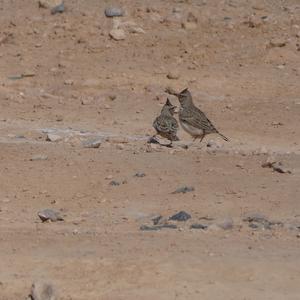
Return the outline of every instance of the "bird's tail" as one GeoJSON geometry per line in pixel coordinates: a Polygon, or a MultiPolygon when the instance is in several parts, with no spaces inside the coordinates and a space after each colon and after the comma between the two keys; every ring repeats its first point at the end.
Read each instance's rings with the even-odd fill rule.
{"type": "Polygon", "coordinates": [[[228,142],[230,140],[228,138],[219,132],[217,132],[224,140],[228,142]]]}

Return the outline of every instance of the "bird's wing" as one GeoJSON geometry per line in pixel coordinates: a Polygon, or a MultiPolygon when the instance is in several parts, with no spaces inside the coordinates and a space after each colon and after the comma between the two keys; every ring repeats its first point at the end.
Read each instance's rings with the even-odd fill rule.
{"type": "Polygon", "coordinates": [[[169,133],[176,133],[178,129],[178,124],[176,119],[172,117],[164,117],[160,116],[154,121],[153,125],[156,130],[160,132],[169,133]]]}
{"type": "Polygon", "coordinates": [[[207,132],[218,132],[212,123],[205,115],[202,111],[195,107],[193,110],[183,110],[180,115],[180,119],[193,127],[201,129],[207,132]]]}

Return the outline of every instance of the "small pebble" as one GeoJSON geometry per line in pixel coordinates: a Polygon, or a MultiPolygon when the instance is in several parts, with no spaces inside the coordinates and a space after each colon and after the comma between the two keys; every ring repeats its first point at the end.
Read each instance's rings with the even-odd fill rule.
{"type": "Polygon", "coordinates": [[[142,225],[140,228],[140,230],[145,231],[155,231],[160,230],[164,228],[173,229],[177,229],[177,226],[174,224],[164,224],[160,225],[152,226],[146,225],[142,225]]]}
{"type": "Polygon", "coordinates": [[[9,203],[11,200],[9,198],[5,198],[0,201],[3,203],[9,203]]]}
{"type": "Polygon", "coordinates": [[[184,193],[191,192],[195,190],[193,186],[184,186],[182,187],[181,187],[177,189],[173,192],[171,193],[173,194],[180,193],[184,193]]]}
{"type": "Polygon", "coordinates": [[[36,74],[32,71],[25,71],[22,73],[22,77],[34,77],[35,75],[36,74]]]}
{"type": "Polygon", "coordinates": [[[117,96],[118,95],[113,94],[109,94],[111,95],[108,95],[109,100],[113,101],[116,100],[117,96]]]}
{"type": "Polygon", "coordinates": [[[145,34],[145,31],[140,27],[130,27],[129,30],[130,33],[137,34],[145,34]]]}
{"type": "Polygon", "coordinates": [[[82,142],[83,147],[86,148],[99,148],[101,144],[101,140],[97,139],[92,139],[90,140],[89,140],[82,142]]]}
{"type": "Polygon", "coordinates": [[[64,84],[67,85],[73,85],[74,84],[74,80],[70,79],[68,79],[64,81],[64,84]]]}
{"type": "Polygon", "coordinates": [[[89,98],[83,98],[85,99],[81,99],[81,104],[84,105],[89,105],[93,104],[93,99],[89,98]]]}
{"type": "Polygon", "coordinates": [[[47,134],[47,136],[46,141],[57,142],[62,140],[63,138],[61,136],[54,134],[49,134],[51,133],[47,134]]]}
{"type": "Polygon", "coordinates": [[[181,211],[177,213],[169,218],[169,220],[180,221],[186,221],[191,218],[191,215],[185,212],[185,211],[181,211]]]}
{"type": "Polygon", "coordinates": [[[120,184],[120,183],[114,180],[110,182],[110,185],[113,186],[119,186],[120,184]]]}
{"type": "Polygon", "coordinates": [[[198,21],[197,17],[191,12],[189,12],[187,18],[187,22],[197,23],[198,21]]]}
{"type": "Polygon", "coordinates": [[[111,38],[112,38],[117,41],[122,40],[124,40],[126,37],[125,33],[123,29],[112,29],[109,34],[111,38]]]}
{"type": "Polygon", "coordinates": [[[47,160],[48,158],[49,157],[45,155],[41,155],[37,154],[39,155],[35,155],[30,158],[30,161],[36,161],[47,160]]]}
{"type": "Polygon", "coordinates": [[[62,3],[56,6],[51,9],[51,14],[53,15],[59,13],[63,13],[65,10],[64,2],[62,2],[62,3]]]}
{"type": "Polygon", "coordinates": [[[271,222],[263,215],[259,213],[249,213],[251,214],[247,214],[243,220],[245,222],[249,222],[249,227],[255,229],[271,229],[271,226],[277,224],[277,222],[271,222]]]}
{"type": "Polygon", "coordinates": [[[60,0],[39,0],[38,3],[39,3],[39,7],[42,8],[52,8],[61,4],[63,2],[60,0]]]}
{"type": "Polygon", "coordinates": [[[193,224],[189,227],[192,229],[200,229],[204,230],[208,228],[208,225],[197,223],[193,224]]]}
{"type": "Polygon", "coordinates": [[[156,225],[160,223],[160,221],[164,218],[160,215],[158,216],[157,216],[153,218],[152,219],[154,225],[156,225]]]}
{"type": "Polygon", "coordinates": [[[125,147],[124,144],[117,144],[116,147],[118,150],[124,150],[125,147]]]}
{"type": "Polygon", "coordinates": [[[62,122],[63,120],[63,116],[59,115],[56,116],[56,121],[58,122],[62,122]]]}
{"type": "Polygon", "coordinates": [[[261,164],[263,165],[260,165],[264,168],[269,167],[271,168],[274,163],[276,163],[276,158],[273,156],[269,156],[265,162],[261,164]]]}
{"type": "Polygon", "coordinates": [[[167,75],[167,78],[173,80],[179,79],[180,78],[180,74],[179,71],[175,70],[171,71],[169,71],[167,75]]]}
{"type": "Polygon", "coordinates": [[[42,221],[42,222],[46,222],[46,221],[50,220],[51,222],[62,221],[64,220],[60,213],[51,209],[45,209],[38,212],[38,215],[42,221]]]}
{"type": "Polygon", "coordinates": [[[269,47],[284,47],[286,44],[286,40],[279,38],[275,38],[277,39],[272,39],[269,43],[269,47]]]}
{"type": "Polygon", "coordinates": [[[138,172],[133,176],[136,177],[141,177],[139,178],[144,177],[146,176],[146,174],[142,172],[138,172]]]}
{"type": "Polygon", "coordinates": [[[197,29],[197,23],[191,22],[183,22],[182,24],[182,28],[188,30],[192,30],[197,29]]]}
{"type": "Polygon", "coordinates": [[[272,168],[274,172],[275,171],[279,173],[286,173],[291,174],[292,172],[291,170],[283,166],[282,162],[279,161],[279,162],[275,160],[275,158],[271,156],[272,157],[268,157],[268,158],[261,166],[264,168],[272,168]]]}
{"type": "Polygon", "coordinates": [[[108,17],[118,17],[123,16],[124,12],[121,8],[115,7],[110,7],[105,9],[105,16],[108,17]]]}
{"type": "Polygon", "coordinates": [[[179,13],[183,10],[179,7],[174,7],[172,11],[174,13],[179,13]]]}
{"type": "Polygon", "coordinates": [[[223,144],[221,142],[212,140],[209,140],[207,143],[207,148],[210,148],[210,150],[215,150],[219,149],[223,147],[223,144]]]}
{"type": "Polygon", "coordinates": [[[161,229],[160,226],[153,226],[145,225],[141,225],[140,228],[141,231],[156,231],[161,229]]]}
{"type": "Polygon", "coordinates": [[[247,213],[243,219],[243,221],[251,222],[255,221],[256,222],[263,222],[268,221],[266,217],[263,214],[259,213],[248,213],[248,215],[247,213]]]}
{"type": "Polygon", "coordinates": [[[292,173],[291,170],[288,169],[283,166],[281,162],[277,162],[272,165],[273,170],[279,173],[283,173],[283,174],[285,173],[290,174],[292,173]]]}

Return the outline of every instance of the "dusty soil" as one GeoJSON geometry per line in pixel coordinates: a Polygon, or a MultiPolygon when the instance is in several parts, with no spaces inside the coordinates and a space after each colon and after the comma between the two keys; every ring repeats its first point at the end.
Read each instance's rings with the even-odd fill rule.
{"type": "MultiPolygon", "coordinates": [[[[26,299],[32,282],[42,280],[53,283],[59,293],[59,299],[147,299],[227,299],[250,300],[258,299],[295,300],[300,298],[300,205],[299,201],[300,157],[300,8],[298,0],[232,1],[143,1],[125,0],[114,3],[125,9],[126,14],[118,19],[126,35],[125,40],[115,41],[108,34],[118,21],[105,17],[104,11],[111,1],[89,0],[85,1],[65,0],[66,12],[52,16],[49,9],[39,8],[38,1],[2,0],[0,4],[0,221],[0,300],[26,299]],[[166,86],[179,90],[189,87],[197,104],[208,116],[222,133],[231,138],[228,144],[215,135],[208,136],[200,145],[180,129],[180,140],[172,149],[146,143],[153,133],[152,122],[166,99],[166,86]],[[161,214],[165,219],[183,209],[193,217],[185,222],[171,222],[178,227],[151,231],[139,230],[142,225],[152,226],[152,218],[161,214]],[[248,213],[261,213],[276,225],[252,228],[243,219],[248,213]],[[42,223],[37,213],[44,208],[54,209],[63,215],[65,221],[42,223]],[[261,166],[271,155],[292,173],[283,174],[261,166]],[[102,142],[99,148],[85,148],[83,142],[99,138],[102,142]],[[171,193],[182,186],[193,186],[195,190],[184,194],[171,193]],[[191,223],[210,223],[207,230],[190,229],[191,223]],[[56,142],[46,141],[47,132],[62,137],[56,142]],[[234,227],[224,230],[219,224],[232,219],[234,227]],[[167,79],[168,72],[180,75],[178,79],[167,79]],[[144,177],[133,176],[138,172],[146,173],[144,177]],[[33,159],[42,154],[42,160],[33,159]]],[[[169,96],[171,101],[178,105],[175,96],[169,96]]]]}

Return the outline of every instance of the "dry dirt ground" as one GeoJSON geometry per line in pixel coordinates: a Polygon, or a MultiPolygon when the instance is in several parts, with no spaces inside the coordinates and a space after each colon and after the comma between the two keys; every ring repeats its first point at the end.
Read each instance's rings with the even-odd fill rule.
{"type": "MultiPolygon", "coordinates": [[[[112,3],[123,8],[127,14],[115,21],[104,16],[104,10],[112,2],[95,0],[65,0],[66,12],[52,16],[49,9],[39,7],[37,0],[0,0],[0,287],[0,300],[26,299],[32,282],[43,280],[54,284],[62,300],[174,299],[291,300],[300,299],[300,187],[300,5],[298,0],[281,1],[269,0],[254,1],[238,0],[143,1],[127,0],[112,3]],[[220,131],[231,139],[228,144],[215,135],[207,136],[200,146],[181,130],[179,134],[181,140],[173,149],[147,144],[148,137],[153,134],[152,122],[168,95],[163,91],[169,86],[177,90],[189,87],[198,106],[202,108],[220,131]],[[165,219],[183,209],[193,217],[185,222],[172,222],[177,228],[165,228],[155,231],[144,231],[139,228],[143,225],[152,226],[152,218],[161,214],[165,219]],[[64,218],[62,222],[42,223],[37,214],[46,207],[60,212],[64,218]],[[253,229],[243,218],[250,213],[259,213],[278,224],[268,226],[264,223],[253,229]],[[271,155],[293,173],[282,174],[261,166],[271,155]],[[110,38],[109,32],[118,21],[126,39],[117,41],[110,38]],[[100,148],[84,148],[83,143],[94,137],[102,141],[100,148]],[[195,190],[184,194],[171,192],[183,186],[193,186],[195,190]],[[212,223],[206,230],[189,228],[194,223],[212,223]],[[46,141],[47,132],[62,138],[56,142],[46,141]],[[233,227],[225,230],[218,226],[224,221],[233,223],[233,227]],[[133,176],[138,172],[144,172],[144,177],[133,176]],[[178,79],[169,79],[169,73],[178,79]],[[40,154],[41,160],[33,159],[40,154]],[[182,144],[190,145],[184,150],[182,144]]],[[[179,105],[174,96],[169,96],[172,103],[179,105]]]]}

